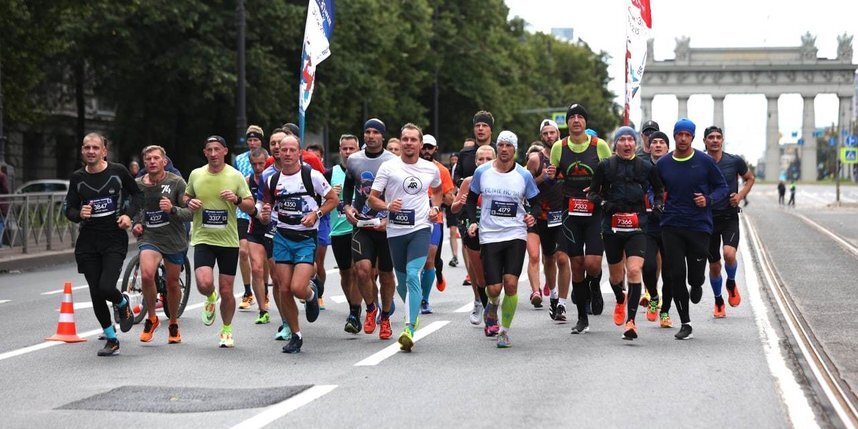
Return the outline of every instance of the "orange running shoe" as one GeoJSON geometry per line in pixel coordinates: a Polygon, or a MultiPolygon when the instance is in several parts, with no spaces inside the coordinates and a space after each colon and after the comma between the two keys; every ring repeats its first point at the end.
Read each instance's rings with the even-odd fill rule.
{"type": "Polygon", "coordinates": [[[156,315],[154,320],[147,318],[145,320],[144,329],[141,333],[139,338],[141,342],[148,342],[152,341],[154,332],[160,325],[160,322],[156,315]]]}
{"type": "Polygon", "coordinates": [[[659,309],[657,300],[650,300],[647,306],[646,316],[648,321],[655,322],[658,317],[658,309],[659,309]]]}
{"type": "Polygon", "coordinates": [[[392,331],[391,326],[389,319],[382,319],[380,324],[379,339],[386,340],[390,339],[392,335],[392,331]]]}
{"type": "Polygon", "coordinates": [[[672,322],[668,312],[661,312],[659,318],[660,316],[660,328],[672,328],[672,322]]]}
{"type": "Polygon", "coordinates": [[[638,336],[635,322],[632,320],[630,320],[625,323],[625,330],[622,338],[625,340],[635,340],[638,336]]]}
{"type": "Polygon", "coordinates": [[[174,323],[169,325],[168,330],[169,331],[168,342],[170,344],[176,344],[181,343],[182,339],[181,335],[178,328],[178,324],[174,323]]]}
{"type": "Polygon", "coordinates": [[[379,309],[378,305],[376,305],[374,310],[372,311],[367,310],[367,311],[364,323],[364,330],[365,334],[372,334],[375,329],[377,324],[376,320],[378,315],[379,309]]]}
{"type": "Polygon", "coordinates": [[[628,299],[624,292],[624,299],[622,304],[616,303],[613,315],[613,319],[614,323],[618,326],[622,326],[625,319],[625,300],[628,299]]]}
{"type": "Polygon", "coordinates": [[[436,282],[436,287],[439,292],[441,292],[445,291],[446,287],[446,280],[444,276],[442,274],[440,281],[436,282]]]}
{"type": "Polygon", "coordinates": [[[713,314],[714,318],[725,318],[726,316],[725,305],[722,303],[720,306],[716,303],[714,306],[713,314]]]}
{"type": "Polygon", "coordinates": [[[741,297],[737,285],[732,288],[727,288],[728,294],[728,301],[731,307],[736,307],[740,305],[741,301],[741,297]]]}

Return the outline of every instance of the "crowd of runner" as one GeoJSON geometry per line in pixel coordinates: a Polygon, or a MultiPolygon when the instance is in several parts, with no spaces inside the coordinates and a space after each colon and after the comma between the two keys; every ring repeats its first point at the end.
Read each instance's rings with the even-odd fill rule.
{"type": "MultiPolygon", "coordinates": [[[[409,122],[385,142],[388,129],[375,117],[364,124],[362,138],[347,133],[339,138],[337,165],[325,169],[323,148],[313,144],[302,149],[297,127],[290,123],[270,131],[265,149],[265,133],[258,125],[247,128],[248,149],[229,166],[227,141],[218,135],[207,138],[202,149],[208,163],[192,171],[186,183],[161,146],[148,146],[141,151],[143,167],[136,181],[124,166],[107,161],[108,141],[96,132],[85,136],[82,147],[84,167],[73,173],[65,207],[66,216],[81,225],[75,251],[78,268],[88,282],[94,311],[107,339],[98,356],[116,355],[120,348],[108,304],[112,304],[122,333],[133,326],[130,296],[115,287],[128,248],[128,228],[138,239],[144,300],[157,302],[155,277],[162,263],[167,286],[168,343],[182,342],[177,318],[179,273],[191,246],[197,289],[205,298],[201,321],[212,326],[220,313],[219,347],[233,348],[233,319],[236,309],[259,311],[255,324],[271,324],[270,295],[281,320],[273,339],[284,341],[283,353],[300,353],[305,337],[300,325],[298,303],[302,303],[307,323],[315,322],[324,306],[326,252],[331,247],[349,310],[343,330],[350,335],[378,335],[381,341],[394,336],[391,318],[399,301],[404,320],[398,342],[402,351],[412,350],[422,314],[431,314],[430,291],[446,289],[441,252],[447,223],[453,256],[448,265],[464,264],[474,300],[469,320],[504,349],[512,345],[510,330],[518,305],[518,283],[526,263],[530,305],[539,308],[548,298],[548,316],[565,324],[570,300],[577,313],[572,335],[590,331],[590,318],[604,313],[602,257],[608,265],[607,282],[614,297],[613,319],[626,341],[638,338],[636,315],[639,307],[661,328],[673,328],[672,307],[681,322],[674,338],[681,340],[693,338],[688,304],[701,302],[707,265],[714,298],[713,318],[726,317],[726,304],[737,307],[742,299],[736,282],[740,203],[752,188],[755,178],[743,159],[723,151],[723,133],[717,125],[704,129],[705,152],[690,147],[698,127],[683,117],[672,127],[673,141],[651,120],[639,130],[620,126],[609,143],[587,128],[588,114],[584,106],[573,103],[566,112],[568,136],[550,119],[543,120],[522,164],[518,164],[519,137],[507,130],[495,134],[493,114],[482,110],[473,116],[474,135],[454,157],[450,170],[436,159],[437,140],[409,122]],[[245,293],[233,293],[235,277],[240,271],[245,293]]],[[[151,304],[138,340],[149,343],[161,322],[151,304]]]]}

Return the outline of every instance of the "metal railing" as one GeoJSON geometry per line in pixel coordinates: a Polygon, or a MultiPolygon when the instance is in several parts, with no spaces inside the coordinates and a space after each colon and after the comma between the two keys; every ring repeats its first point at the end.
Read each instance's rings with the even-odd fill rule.
{"type": "Polygon", "coordinates": [[[68,220],[63,213],[64,192],[51,193],[6,194],[0,196],[0,217],[3,221],[4,227],[0,237],[3,247],[3,254],[16,253],[28,253],[73,248],[78,234],[78,225],[68,220]]]}

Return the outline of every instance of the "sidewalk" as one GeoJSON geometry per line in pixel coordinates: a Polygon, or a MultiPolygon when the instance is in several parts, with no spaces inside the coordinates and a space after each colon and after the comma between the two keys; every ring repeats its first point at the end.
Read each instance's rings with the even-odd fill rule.
{"type": "MultiPolygon", "coordinates": [[[[62,243],[51,250],[46,250],[46,245],[40,245],[31,247],[28,253],[23,253],[21,247],[13,247],[5,246],[0,249],[0,274],[7,273],[13,271],[23,271],[75,262],[74,249],[69,243],[62,243]]],[[[137,250],[137,240],[129,234],[129,245],[128,250],[129,254],[137,250]]]]}

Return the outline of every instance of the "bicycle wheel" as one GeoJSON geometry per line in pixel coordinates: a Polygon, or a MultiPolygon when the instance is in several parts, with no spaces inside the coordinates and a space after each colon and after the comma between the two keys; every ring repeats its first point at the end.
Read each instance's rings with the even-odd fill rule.
{"type": "Polygon", "coordinates": [[[126,266],[123,277],[121,290],[127,293],[134,318],[134,323],[137,324],[142,321],[146,314],[146,308],[142,291],[142,279],[140,275],[139,262],[139,254],[133,256],[126,266]]]}
{"type": "MultiPolygon", "coordinates": [[[[179,288],[181,295],[179,302],[178,314],[177,314],[176,318],[180,318],[182,315],[189,299],[191,282],[191,265],[186,255],[185,258],[184,263],[181,267],[181,270],[179,276],[179,288]]],[[[165,305],[164,310],[165,314],[170,317],[169,307],[165,305]]],[[[166,298],[167,292],[165,287],[163,294],[166,302],[166,298]]],[[[159,276],[162,271],[159,270],[159,276]]],[[[164,281],[162,279],[158,281],[164,281]]]]}

